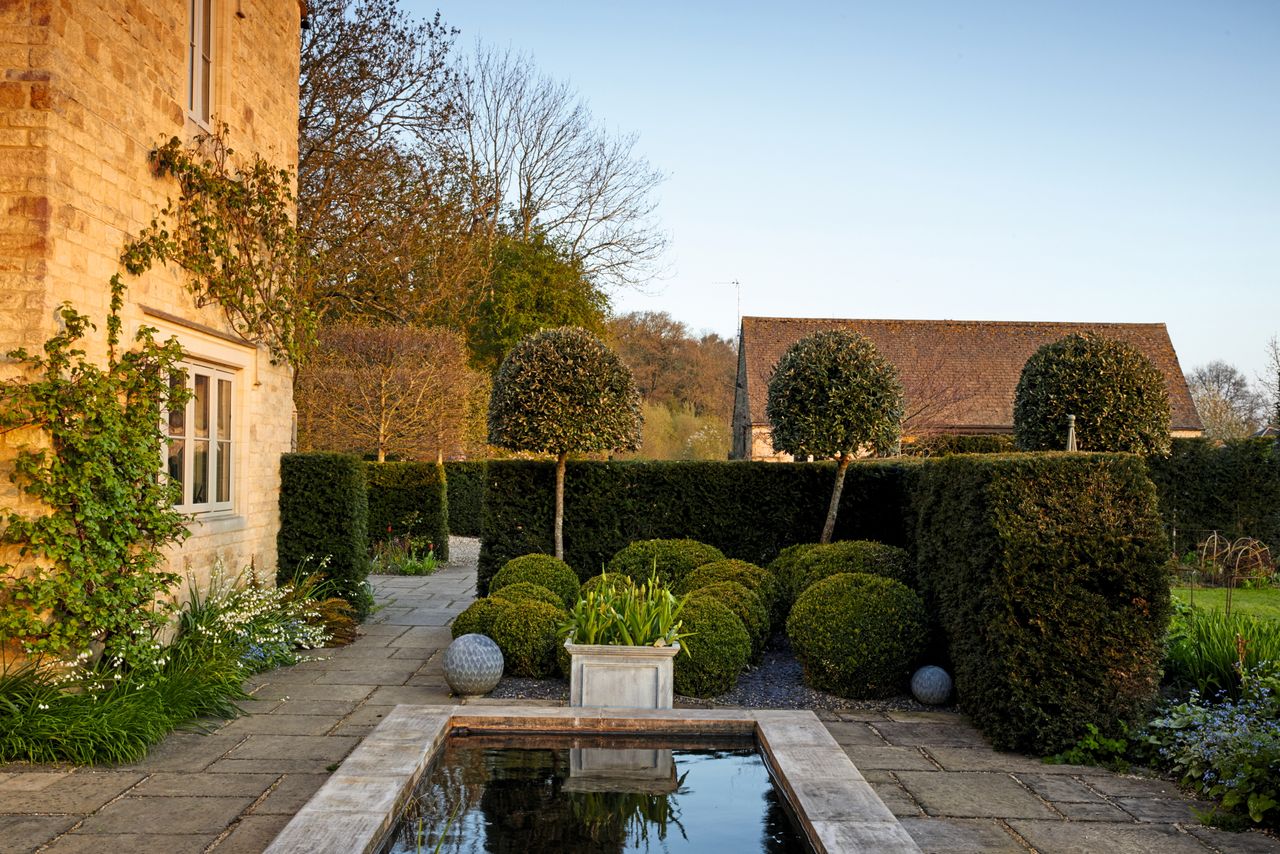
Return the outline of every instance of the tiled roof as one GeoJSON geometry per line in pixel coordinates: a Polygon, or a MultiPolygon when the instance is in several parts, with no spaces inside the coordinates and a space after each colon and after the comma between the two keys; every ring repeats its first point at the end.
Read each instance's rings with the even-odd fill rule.
{"type": "Polygon", "coordinates": [[[812,333],[845,328],[867,336],[898,369],[904,386],[908,434],[925,427],[938,432],[1012,430],[1014,392],[1025,362],[1039,347],[1073,333],[1090,332],[1129,343],[1145,355],[1165,376],[1169,392],[1172,431],[1199,431],[1202,427],[1165,324],[1013,322],[995,321],[824,319],[743,317],[741,343],[746,377],[739,377],[739,386],[745,382],[751,424],[766,424],[765,405],[768,383],[777,361],[791,344],[812,333]]]}

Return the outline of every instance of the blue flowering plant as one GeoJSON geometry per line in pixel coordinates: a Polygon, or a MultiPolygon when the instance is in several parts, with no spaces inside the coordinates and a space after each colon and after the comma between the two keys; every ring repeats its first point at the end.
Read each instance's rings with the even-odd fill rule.
{"type": "Polygon", "coordinates": [[[1187,701],[1167,708],[1162,716],[1148,723],[1144,739],[1154,762],[1177,775],[1183,784],[1219,801],[1224,809],[1245,812],[1255,823],[1280,826],[1280,662],[1268,661],[1251,668],[1241,668],[1241,690],[1239,700],[1222,693],[1213,700],[1205,700],[1198,691],[1192,691],[1187,701]]]}

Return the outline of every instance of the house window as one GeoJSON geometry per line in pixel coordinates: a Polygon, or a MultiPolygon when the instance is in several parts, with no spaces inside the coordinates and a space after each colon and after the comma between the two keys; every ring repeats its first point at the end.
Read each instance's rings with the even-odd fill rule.
{"type": "Polygon", "coordinates": [[[184,512],[195,513],[231,509],[234,484],[233,471],[234,450],[233,423],[235,375],[228,371],[200,365],[188,365],[184,374],[175,374],[170,381],[175,386],[187,385],[192,397],[183,409],[170,411],[166,416],[166,472],[170,481],[181,485],[181,501],[174,506],[184,512]]]}
{"type": "Polygon", "coordinates": [[[215,0],[189,0],[189,29],[187,110],[189,115],[198,122],[207,127],[211,118],[213,46],[213,7],[215,0]]]}

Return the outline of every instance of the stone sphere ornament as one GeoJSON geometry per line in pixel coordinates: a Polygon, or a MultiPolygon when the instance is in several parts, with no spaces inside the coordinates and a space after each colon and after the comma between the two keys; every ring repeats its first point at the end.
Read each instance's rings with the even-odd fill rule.
{"type": "Polygon", "coordinates": [[[446,650],[443,659],[443,670],[446,681],[454,693],[461,696],[473,696],[485,694],[494,689],[500,680],[504,669],[504,660],[501,650],[493,640],[484,635],[472,633],[462,635],[455,639],[446,650]]]}
{"type": "Polygon", "coordinates": [[[912,677],[910,683],[911,691],[916,700],[927,705],[940,705],[946,702],[951,694],[953,685],[951,677],[943,668],[932,665],[919,668],[912,677]]]}

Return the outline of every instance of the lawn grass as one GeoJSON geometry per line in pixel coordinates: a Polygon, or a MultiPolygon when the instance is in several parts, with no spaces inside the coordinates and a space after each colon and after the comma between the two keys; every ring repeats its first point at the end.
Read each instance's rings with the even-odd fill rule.
{"type": "MultiPolygon", "coordinates": [[[[1274,587],[1259,589],[1235,589],[1232,595],[1232,612],[1244,613],[1263,618],[1280,621],[1280,587],[1274,587]]],[[[1175,596],[1185,602],[1194,602],[1195,607],[1222,611],[1225,606],[1226,588],[1199,588],[1175,587],[1171,590],[1175,596]]]]}

